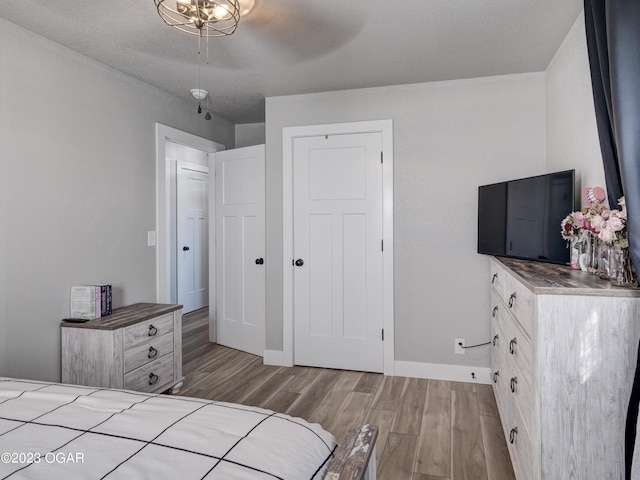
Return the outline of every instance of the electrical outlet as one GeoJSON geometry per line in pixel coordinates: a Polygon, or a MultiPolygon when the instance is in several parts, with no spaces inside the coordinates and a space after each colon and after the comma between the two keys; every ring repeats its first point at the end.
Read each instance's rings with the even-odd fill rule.
{"type": "Polygon", "coordinates": [[[465,339],[463,338],[456,338],[455,340],[454,349],[454,353],[456,354],[460,354],[464,355],[465,353],[465,348],[464,350],[465,343],[465,339]]]}

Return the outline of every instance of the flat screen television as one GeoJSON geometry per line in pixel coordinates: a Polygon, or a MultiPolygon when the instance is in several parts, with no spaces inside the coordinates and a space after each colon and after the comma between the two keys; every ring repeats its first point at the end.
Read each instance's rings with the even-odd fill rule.
{"type": "Polygon", "coordinates": [[[478,187],[478,234],[477,245],[478,253],[498,256],[511,257],[551,263],[566,264],[570,262],[570,252],[561,234],[561,222],[570,212],[574,211],[575,199],[575,169],[482,186],[478,187]]]}

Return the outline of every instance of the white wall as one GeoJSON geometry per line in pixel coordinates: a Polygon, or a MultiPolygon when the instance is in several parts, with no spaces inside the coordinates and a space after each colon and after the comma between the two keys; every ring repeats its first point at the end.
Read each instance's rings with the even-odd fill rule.
{"type": "Polygon", "coordinates": [[[228,145],[234,145],[234,126],[217,116],[208,122],[196,114],[191,105],[0,19],[0,252],[0,375],[56,380],[60,379],[60,319],[69,315],[69,290],[72,285],[86,283],[113,283],[115,307],[141,301],[155,301],[155,250],[147,246],[147,231],[155,229],[155,121],[228,145]]]}
{"type": "Polygon", "coordinates": [[[453,354],[454,337],[465,337],[468,345],[488,341],[490,336],[488,270],[488,257],[476,254],[477,189],[479,185],[518,177],[539,174],[545,171],[544,73],[322,93],[318,94],[266,98],[267,222],[267,350],[282,350],[282,127],[391,118],[394,122],[395,334],[396,360],[439,364],[488,366],[490,362],[488,347],[462,356],[453,354]]]}
{"type": "Polygon", "coordinates": [[[597,186],[606,187],[596,124],[587,51],[584,12],[578,18],[548,67],[546,73],[546,119],[547,141],[547,170],[551,172],[576,168],[576,183],[578,191],[587,186],[597,186]]]}
{"type": "MultiPolygon", "coordinates": [[[[395,134],[395,216],[396,356],[398,360],[446,364],[489,365],[486,350],[453,356],[453,338],[464,336],[468,344],[489,339],[487,259],[475,253],[477,185],[490,182],[576,167],[584,185],[604,185],[592,103],[584,34],[584,18],[580,16],[545,73],[379,88],[267,99],[267,255],[267,350],[282,349],[282,192],[282,127],[289,126],[393,118],[395,134]]],[[[155,300],[154,250],[146,245],[146,231],[155,229],[155,121],[231,146],[236,134],[251,143],[261,127],[237,128],[216,116],[210,123],[193,114],[192,106],[19,28],[0,19],[0,325],[0,374],[51,380],[59,379],[59,320],[68,314],[69,286],[80,283],[113,282],[116,305],[155,300]]]]}
{"type": "Polygon", "coordinates": [[[259,145],[265,143],[265,122],[260,123],[242,124],[237,124],[235,127],[235,142],[236,148],[259,145]]]}

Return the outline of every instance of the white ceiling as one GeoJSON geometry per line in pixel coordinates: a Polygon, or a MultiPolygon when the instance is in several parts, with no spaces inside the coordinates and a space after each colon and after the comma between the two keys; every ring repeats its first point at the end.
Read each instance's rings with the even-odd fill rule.
{"type": "MultiPolygon", "coordinates": [[[[539,71],[544,71],[582,9],[581,0],[257,0],[254,9],[241,20],[236,33],[229,37],[209,39],[209,62],[207,66],[204,40],[200,86],[211,93],[210,105],[213,112],[235,123],[264,122],[264,97],[539,71]]],[[[157,13],[153,0],[1,0],[0,8],[1,17],[156,87],[194,102],[189,90],[198,86],[198,39],[165,25],[157,13]]]]}

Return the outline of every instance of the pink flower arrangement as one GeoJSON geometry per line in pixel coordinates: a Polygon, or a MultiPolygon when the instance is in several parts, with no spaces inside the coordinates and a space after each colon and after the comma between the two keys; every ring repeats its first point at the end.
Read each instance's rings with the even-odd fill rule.
{"type": "Polygon", "coordinates": [[[608,244],[623,249],[628,247],[628,239],[626,226],[627,216],[626,206],[624,196],[617,202],[622,209],[604,209],[598,214],[593,216],[590,220],[591,225],[598,231],[597,235],[599,239],[608,244]]]}
{"type": "Polygon", "coordinates": [[[626,206],[624,196],[618,202],[621,209],[610,209],[600,203],[596,203],[577,212],[573,212],[564,219],[561,224],[561,232],[563,237],[569,241],[581,241],[585,235],[591,234],[598,237],[602,241],[610,245],[623,249],[628,247],[628,239],[626,226],[627,216],[626,206]]]}
{"type": "Polygon", "coordinates": [[[584,234],[588,229],[588,223],[582,211],[577,211],[569,214],[561,223],[561,232],[564,239],[571,241],[580,240],[584,234]]]}

